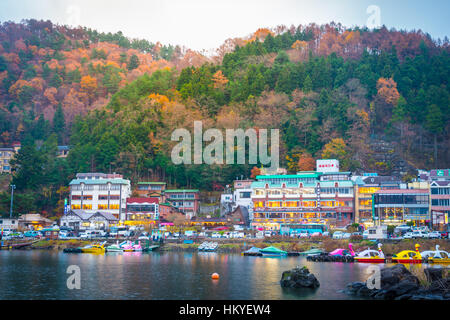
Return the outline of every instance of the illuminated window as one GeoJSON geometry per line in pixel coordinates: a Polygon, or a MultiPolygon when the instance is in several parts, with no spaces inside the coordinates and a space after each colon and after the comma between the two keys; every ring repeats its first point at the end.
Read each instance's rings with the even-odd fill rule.
{"type": "Polygon", "coordinates": [[[75,209],[73,210],[77,209],[81,209],[81,205],[72,205],[72,209],[75,209]]]}
{"type": "Polygon", "coordinates": [[[381,189],[378,187],[360,187],[359,189],[359,193],[364,194],[372,194],[376,192],[381,189]]]}
{"type": "Polygon", "coordinates": [[[263,196],[265,194],[264,191],[265,190],[257,189],[255,191],[256,196],[257,195],[263,196]]]}
{"type": "Polygon", "coordinates": [[[284,203],[284,207],[298,207],[298,202],[296,201],[287,201],[284,203]]]}
{"type": "Polygon", "coordinates": [[[88,210],[92,210],[92,204],[83,204],[83,209],[88,210]]]}
{"type": "Polygon", "coordinates": [[[99,204],[98,207],[99,210],[107,209],[107,205],[103,204],[99,204]]]}
{"type": "Polygon", "coordinates": [[[282,206],[282,202],[274,201],[269,201],[268,203],[268,207],[280,207],[282,206]]]}
{"type": "Polygon", "coordinates": [[[303,207],[315,207],[317,206],[316,201],[303,201],[302,204],[303,207]]]}
{"type": "Polygon", "coordinates": [[[320,206],[323,207],[334,207],[334,201],[320,201],[320,206]]]}
{"type": "Polygon", "coordinates": [[[364,199],[359,201],[360,203],[360,205],[365,206],[371,206],[372,204],[372,200],[370,199],[364,199]]]}
{"type": "Polygon", "coordinates": [[[258,201],[254,202],[254,207],[256,208],[260,208],[264,207],[264,202],[262,201],[258,201]]]}
{"type": "Polygon", "coordinates": [[[110,209],[119,209],[119,204],[110,204],[110,209]]]}

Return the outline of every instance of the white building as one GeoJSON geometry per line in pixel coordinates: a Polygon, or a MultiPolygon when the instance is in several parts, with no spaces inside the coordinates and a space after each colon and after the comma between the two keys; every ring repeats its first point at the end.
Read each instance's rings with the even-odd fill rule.
{"type": "Polygon", "coordinates": [[[112,214],[107,212],[102,212],[88,213],[82,210],[72,210],[60,218],[60,226],[65,226],[73,228],[75,230],[100,229],[108,229],[112,225],[116,224],[120,221],[112,214]]]}
{"type": "Polygon", "coordinates": [[[125,220],[126,212],[126,200],[131,194],[131,185],[129,180],[123,179],[122,175],[115,174],[93,173],[78,173],[75,179],[70,182],[70,209],[75,210],[82,210],[87,213],[95,213],[99,211],[110,213],[120,220],[125,220]]]}
{"type": "Polygon", "coordinates": [[[0,217],[0,232],[3,228],[3,230],[17,230],[18,228],[18,219],[16,218],[12,218],[6,217],[4,218],[0,217]]]}

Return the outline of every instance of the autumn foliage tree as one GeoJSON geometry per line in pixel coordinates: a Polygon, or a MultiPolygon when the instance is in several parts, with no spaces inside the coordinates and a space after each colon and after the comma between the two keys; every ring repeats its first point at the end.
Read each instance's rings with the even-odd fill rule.
{"type": "Polygon", "coordinates": [[[251,170],[251,178],[257,178],[255,177],[261,174],[261,172],[260,168],[256,167],[253,167],[251,170]]]}
{"type": "Polygon", "coordinates": [[[316,165],[315,160],[310,153],[305,152],[304,154],[303,152],[299,159],[297,165],[298,170],[301,171],[314,171],[316,165]]]}

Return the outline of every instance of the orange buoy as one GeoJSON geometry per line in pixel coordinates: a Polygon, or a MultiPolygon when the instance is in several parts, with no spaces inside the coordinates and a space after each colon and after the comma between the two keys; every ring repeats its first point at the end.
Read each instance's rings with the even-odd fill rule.
{"type": "Polygon", "coordinates": [[[219,274],[217,273],[213,273],[211,277],[212,279],[217,280],[219,279],[219,274]]]}

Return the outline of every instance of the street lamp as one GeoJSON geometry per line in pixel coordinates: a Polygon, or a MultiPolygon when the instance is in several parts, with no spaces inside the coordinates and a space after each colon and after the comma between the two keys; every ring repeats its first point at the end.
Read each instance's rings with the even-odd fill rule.
{"type": "Polygon", "coordinates": [[[10,212],[10,219],[12,219],[13,205],[13,199],[14,189],[16,189],[16,186],[15,185],[11,185],[11,197],[10,212]]]}

